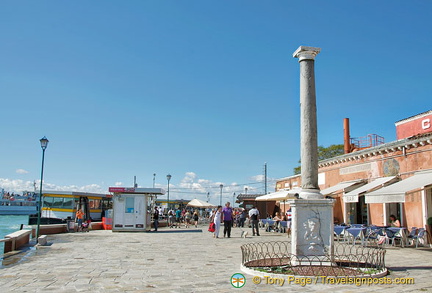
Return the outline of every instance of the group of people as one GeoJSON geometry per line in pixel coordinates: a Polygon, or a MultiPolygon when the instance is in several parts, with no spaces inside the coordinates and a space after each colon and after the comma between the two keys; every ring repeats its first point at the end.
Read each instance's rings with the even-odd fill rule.
{"type": "MultiPolygon", "coordinates": [[[[237,227],[244,227],[244,224],[247,217],[249,217],[252,229],[252,236],[260,236],[258,222],[259,224],[260,215],[259,211],[254,205],[249,211],[243,210],[239,213],[238,213],[230,207],[230,202],[225,203],[225,207],[219,206],[211,213],[210,218],[210,222],[215,224],[215,230],[213,236],[215,238],[219,238],[220,227],[222,223],[224,224],[223,237],[231,238],[231,229],[234,225],[234,221],[237,215],[238,221],[237,227]]],[[[276,221],[276,225],[278,225],[280,221],[287,220],[287,232],[289,237],[291,231],[291,227],[292,213],[290,208],[282,218],[278,212],[273,219],[276,221]]]]}
{"type": "Polygon", "coordinates": [[[77,224],[76,229],[77,232],[89,232],[90,224],[91,226],[91,218],[85,219],[85,214],[82,209],[83,208],[77,208],[76,214],[75,215],[75,219],[77,224]]]}
{"type": "Polygon", "coordinates": [[[222,206],[218,206],[216,210],[211,213],[210,219],[215,225],[215,230],[213,236],[215,238],[219,238],[219,234],[220,228],[222,221],[224,224],[224,237],[228,236],[229,239],[231,236],[231,229],[233,225],[234,214],[233,210],[230,206],[230,202],[226,202],[224,209],[222,206]]]}
{"type": "MultiPolygon", "coordinates": [[[[179,209],[170,209],[168,212],[168,226],[171,228],[180,228],[183,223],[185,228],[189,228],[193,224],[197,229],[199,218],[199,214],[197,210],[193,211],[192,209],[183,209],[177,208],[179,209]]],[[[157,206],[155,209],[153,215],[154,231],[157,231],[159,223],[159,219],[161,215],[161,212],[157,206]]]]}
{"type": "Polygon", "coordinates": [[[36,199],[36,193],[29,192],[25,192],[21,195],[4,191],[3,189],[0,193],[0,197],[1,201],[0,205],[10,206],[11,205],[17,206],[18,205],[22,206],[25,205],[31,205],[36,199]]]}
{"type": "MultiPolygon", "coordinates": [[[[232,208],[230,202],[227,202],[224,207],[220,206],[210,212],[209,215],[210,222],[215,224],[215,230],[213,233],[213,238],[219,238],[220,229],[222,223],[224,224],[223,233],[223,237],[231,238],[231,233],[232,227],[238,227],[243,228],[246,221],[249,217],[250,225],[252,228],[252,236],[260,236],[259,225],[260,215],[259,211],[256,207],[252,207],[249,211],[239,208],[232,208]]],[[[168,226],[171,228],[180,228],[183,223],[187,229],[193,224],[197,229],[199,218],[199,211],[186,208],[184,209],[177,208],[168,210],[168,226]]],[[[289,237],[291,230],[291,221],[292,217],[291,210],[290,208],[282,217],[278,211],[272,219],[275,221],[275,226],[278,226],[280,221],[287,221],[287,232],[289,237]]],[[[161,217],[161,208],[155,207],[153,214],[154,231],[158,231],[159,221],[161,217]]]]}

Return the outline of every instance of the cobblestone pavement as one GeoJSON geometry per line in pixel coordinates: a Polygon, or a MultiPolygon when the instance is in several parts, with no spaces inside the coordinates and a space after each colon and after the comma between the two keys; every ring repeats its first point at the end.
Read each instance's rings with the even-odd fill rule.
{"type": "Polygon", "coordinates": [[[414,277],[415,285],[374,285],[368,286],[316,284],[304,286],[284,283],[284,285],[266,284],[266,279],[261,279],[261,284],[254,284],[252,280],[253,276],[243,273],[246,277],[246,282],[243,288],[234,288],[229,281],[234,273],[240,273],[241,253],[240,246],[245,243],[263,241],[287,241],[286,235],[263,232],[260,237],[240,238],[240,229],[234,227],[232,237],[215,239],[203,226],[202,231],[162,228],[158,233],[114,233],[110,231],[92,231],[85,233],[49,235],[49,246],[39,247],[28,252],[26,257],[16,264],[4,266],[0,271],[0,292],[7,292],[209,292],[213,291],[222,292],[272,292],[282,289],[286,291],[319,292],[327,291],[336,292],[372,291],[397,292],[432,292],[432,248],[391,248],[387,250],[386,263],[390,271],[389,278],[414,277]]]}

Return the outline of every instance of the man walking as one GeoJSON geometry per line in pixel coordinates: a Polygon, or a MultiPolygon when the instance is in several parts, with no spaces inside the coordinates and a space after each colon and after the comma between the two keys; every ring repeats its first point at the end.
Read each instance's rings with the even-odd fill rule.
{"type": "Polygon", "coordinates": [[[181,212],[180,207],[176,210],[175,214],[176,218],[176,223],[178,226],[178,228],[181,228],[181,212]]]}
{"type": "Polygon", "coordinates": [[[159,218],[159,212],[157,207],[155,207],[155,210],[153,215],[154,225],[154,231],[156,232],[158,230],[159,218]]]}
{"type": "Polygon", "coordinates": [[[230,206],[230,202],[227,202],[225,206],[222,211],[224,226],[224,237],[228,236],[228,238],[230,238],[231,232],[232,223],[233,219],[233,211],[231,207],[230,206]]]}
{"type": "Polygon", "coordinates": [[[258,208],[257,210],[255,206],[249,211],[249,217],[252,223],[252,233],[254,237],[255,235],[255,231],[257,236],[260,236],[259,231],[258,223],[259,219],[259,213],[258,208]]]}

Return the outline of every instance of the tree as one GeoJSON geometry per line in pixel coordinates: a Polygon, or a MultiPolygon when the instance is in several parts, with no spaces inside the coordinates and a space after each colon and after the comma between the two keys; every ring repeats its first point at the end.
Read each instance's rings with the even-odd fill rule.
{"type": "MultiPolygon", "coordinates": [[[[340,144],[336,145],[331,145],[328,147],[318,146],[318,161],[319,161],[335,157],[344,154],[344,146],[343,144],[340,144]]],[[[298,166],[293,169],[294,175],[302,174],[301,173],[301,166],[302,165],[298,166]]],[[[298,163],[301,163],[300,159],[298,163]]]]}

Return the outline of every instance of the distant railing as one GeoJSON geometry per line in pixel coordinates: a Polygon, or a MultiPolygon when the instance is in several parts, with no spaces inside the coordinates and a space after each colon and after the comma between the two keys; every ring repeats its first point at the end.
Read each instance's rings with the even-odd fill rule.
{"type": "Polygon", "coordinates": [[[37,203],[39,202],[32,200],[16,200],[0,199],[0,206],[37,206],[37,203]]]}
{"type": "Polygon", "coordinates": [[[376,134],[367,134],[369,135],[363,137],[351,138],[351,144],[355,149],[359,150],[368,148],[380,145],[385,143],[384,137],[380,136],[376,134]]]}

